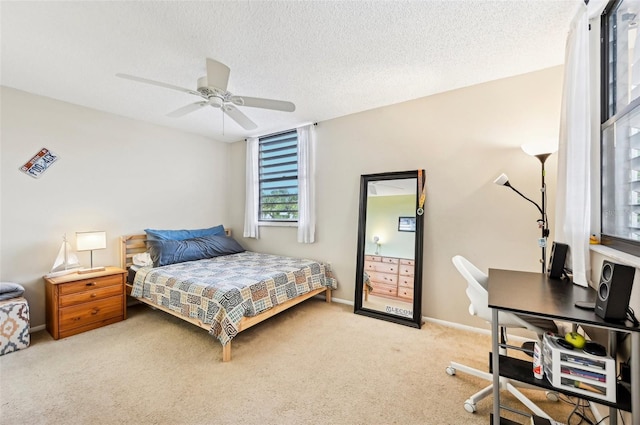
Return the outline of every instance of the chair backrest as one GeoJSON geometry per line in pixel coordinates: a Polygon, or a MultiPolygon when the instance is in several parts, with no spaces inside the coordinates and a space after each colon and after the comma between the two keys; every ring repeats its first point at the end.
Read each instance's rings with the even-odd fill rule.
{"type": "MultiPolygon", "coordinates": [[[[469,313],[485,320],[490,323],[492,320],[492,310],[488,306],[488,276],[480,270],[463,256],[457,255],[452,258],[453,264],[467,282],[467,286],[466,293],[471,303],[469,307],[469,313]]],[[[507,327],[513,327],[530,328],[526,322],[510,313],[499,312],[499,325],[507,327]]]]}

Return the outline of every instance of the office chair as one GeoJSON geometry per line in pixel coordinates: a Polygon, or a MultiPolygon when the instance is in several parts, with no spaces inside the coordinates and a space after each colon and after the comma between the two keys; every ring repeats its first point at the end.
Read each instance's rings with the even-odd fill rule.
{"type": "MultiPolygon", "coordinates": [[[[468,310],[471,315],[480,317],[490,323],[492,319],[492,310],[488,306],[488,293],[487,288],[488,276],[477,268],[465,258],[459,255],[452,258],[453,264],[467,282],[466,294],[471,302],[468,310]]],[[[533,324],[514,314],[501,311],[499,315],[499,324],[502,343],[506,342],[506,333],[505,328],[525,328],[537,334],[539,339],[548,329],[533,324]]],[[[543,411],[516,388],[515,385],[524,388],[538,388],[500,377],[500,389],[506,389],[535,414],[544,418],[551,419],[549,415],[543,411]]],[[[451,362],[445,371],[450,375],[454,376],[457,370],[490,381],[494,380],[492,374],[455,362],[451,362]]],[[[465,411],[473,414],[476,410],[476,403],[482,399],[492,394],[493,383],[468,398],[464,404],[465,411]]],[[[547,391],[547,399],[554,401],[558,400],[557,393],[547,391]]],[[[506,354],[506,347],[500,347],[500,354],[506,354]]],[[[537,323],[544,326],[545,322],[537,323]]],[[[551,320],[550,325],[555,326],[551,320]]]]}

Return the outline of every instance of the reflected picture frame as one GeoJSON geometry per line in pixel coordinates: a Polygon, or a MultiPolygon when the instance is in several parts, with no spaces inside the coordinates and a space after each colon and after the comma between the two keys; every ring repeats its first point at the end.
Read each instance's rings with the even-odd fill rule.
{"type": "Polygon", "coordinates": [[[415,232],[416,230],[416,217],[406,216],[405,217],[401,216],[398,220],[398,231],[405,232],[415,232]]]}

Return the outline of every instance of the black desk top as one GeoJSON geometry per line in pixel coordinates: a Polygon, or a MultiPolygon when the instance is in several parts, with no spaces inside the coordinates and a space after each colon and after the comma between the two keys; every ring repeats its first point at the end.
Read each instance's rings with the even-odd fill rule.
{"type": "Polygon", "coordinates": [[[586,288],[572,283],[566,280],[550,279],[547,274],[495,269],[489,269],[488,290],[488,306],[496,309],[554,319],[562,321],[581,323],[606,328],[640,332],[640,327],[633,327],[629,321],[623,322],[605,321],[596,315],[594,311],[577,308],[574,304],[577,301],[595,302],[597,292],[592,288],[586,288]]]}

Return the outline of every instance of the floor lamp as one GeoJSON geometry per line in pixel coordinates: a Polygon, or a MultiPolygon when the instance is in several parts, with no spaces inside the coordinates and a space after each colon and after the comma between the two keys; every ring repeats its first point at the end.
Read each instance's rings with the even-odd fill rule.
{"type": "Polygon", "coordinates": [[[541,206],[520,192],[509,183],[508,177],[504,173],[494,180],[494,183],[502,186],[506,186],[510,188],[523,198],[535,205],[541,214],[541,218],[537,220],[539,228],[541,229],[541,238],[538,239],[538,244],[541,248],[541,257],[542,273],[546,273],[546,255],[547,239],[549,235],[549,229],[546,208],[546,203],[545,162],[548,157],[557,150],[556,146],[548,144],[526,144],[521,146],[524,152],[539,159],[541,166],[541,206]]]}

